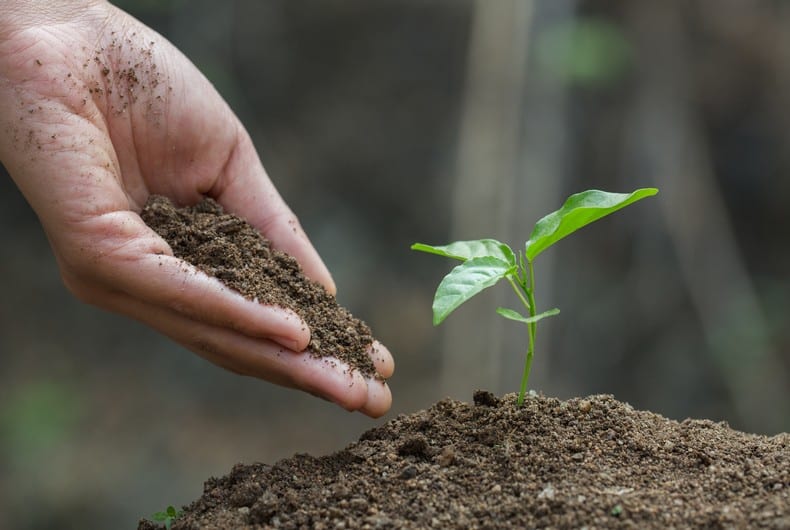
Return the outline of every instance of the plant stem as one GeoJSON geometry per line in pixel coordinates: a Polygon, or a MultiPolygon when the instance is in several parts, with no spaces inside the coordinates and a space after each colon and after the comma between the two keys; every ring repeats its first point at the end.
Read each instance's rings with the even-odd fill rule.
{"type": "MultiPolygon", "coordinates": [[[[527,293],[529,299],[530,307],[530,316],[534,317],[537,314],[534,293],[535,288],[534,281],[534,270],[533,265],[531,260],[528,261],[529,273],[529,286],[527,293]]],[[[534,322],[529,325],[530,327],[530,333],[531,339],[534,343],[535,338],[537,322],[534,322]]]]}
{"type": "Polygon", "coordinates": [[[520,281],[518,287],[511,276],[507,276],[507,279],[511,285],[517,295],[527,310],[530,311],[530,314],[534,314],[534,311],[529,302],[524,296],[519,288],[520,287],[526,292],[529,297],[529,294],[525,288],[521,285],[520,281]]]}
{"type": "MultiPolygon", "coordinates": [[[[518,399],[518,406],[522,405],[526,394],[528,381],[531,370],[531,366],[534,354],[534,348],[536,336],[536,322],[528,323],[529,344],[518,399]]],[[[531,317],[536,316],[536,309],[534,293],[534,268],[531,260],[528,260],[529,276],[529,284],[523,288],[528,298],[528,302],[524,300],[523,296],[517,290],[517,293],[528,308],[531,317]]]]}

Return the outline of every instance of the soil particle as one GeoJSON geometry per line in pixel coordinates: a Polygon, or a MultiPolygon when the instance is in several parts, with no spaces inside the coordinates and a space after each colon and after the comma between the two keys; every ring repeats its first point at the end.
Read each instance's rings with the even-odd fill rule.
{"type": "Polygon", "coordinates": [[[476,405],[493,406],[498,406],[499,400],[491,392],[479,390],[473,394],[473,400],[476,405]]]}
{"type": "MultiPolygon", "coordinates": [[[[237,465],[227,477],[207,480],[203,496],[187,507],[172,529],[347,528],[701,528],[790,528],[790,435],[767,437],[736,432],[724,424],[701,420],[672,421],[650,412],[637,411],[605,394],[567,401],[531,396],[518,408],[514,395],[507,395],[493,405],[442,400],[428,410],[401,416],[369,432],[337,454],[317,458],[300,454],[273,464],[237,465]],[[481,443],[479,433],[488,433],[497,443],[481,443]],[[249,511],[239,511],[238,504],[249,504],[253,495],[257,496],[249,511]],[[438,448],[435,458],[425,458],[432,448],[438,448]]],[[[147,521],[141,521],[139,530],[158,528],[147,521]]]]}
{"type": "Polygon", "coordinates": [[[311,334],[308,350],[318,357],[338,357],[366,376],[375,377],[376,371],[368,351],[374,340],[369,327],[337,303],[336,299],[319,284],[306,278],[296,260],[284,252],[273,249],[271,243],[246,221],[234,215],[226,214],[218,203],[208,198],[192,207],[176,208],[167,198],[152,195],[141,214],[144,221],[168,242],[175,255],[245,296],[262,304],[279,306],[292,310],[301,317],[309,327],[311,334]]]}
{"type": "Polygon", "coordinates": [[[429,450],[428,442],[424,436],[420,434],[409,438],[399,446],[398,453],[401,456],[412,456],[423,457],[427,455],[429,450]]]}

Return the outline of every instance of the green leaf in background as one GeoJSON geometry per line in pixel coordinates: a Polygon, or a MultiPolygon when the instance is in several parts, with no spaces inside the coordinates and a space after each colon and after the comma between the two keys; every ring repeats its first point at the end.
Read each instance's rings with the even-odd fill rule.
{"type": "Polygon", "coordinates": [[[495,311],[500,315],[511,320],[522,322],[526,324],[535,323],[545,318],[559,314],[560,310],[556,308],[543,312],[534,316],[526,317],[514,310],[506,308],[500,307],[495,311]]]}
{"type": "Polygon", "coordinates": [[[655,188],[640,188],[629,194],[612,193],[596,190],[590,190],[572,195],[568,198],[562,208],[544,217],[537,222],[529,239],[526,243],[526,258],[531,261],[548,247],[577,230],[597,220],[646,197],[654,195],[659,191],[655,188]]]}
{"type": "Polygon", "coordinates": [[[634,64],[634,53],[630,43],[620,26],[609,21],[594,17],[581,17],[550,25],[538,33],[536,41],[536,55],[540,71],[553,75],[566,83],[587,87],[606,86],[614,83],[621,79],[634,64]]]}
{"type": "Polygon", "coordinates": [[[515,266],[515,256],[511,248],[505,244],[493,239],[482,239],[480,240],[460,241],[441,246],[434,246],[421,243],[416,243],[411,246],[411,249],[464,261],[475,258],[484,257],[495,257],[515,266]]]}
{"type": "Polygon", "coordinates": [[[515,270],[515,265],[496,257],[487,256],[469,259],[449,272],[438,286],[433,303],[433,324],[438,325],[453,311],[466,301],[483,290],[494,285],[508,274],[515,270]]]}
{"type": "Polygon", "coordinates": [[[20,382],[5,387],[6,394],[0,402],[0,453],[8,457],[8,462],[16,466],[28,466],[38,461],[42,456],[61,444],[75,433],[85,412],[85,404],[79,391],[76,387],[59,382],[44,380],[20,382]]]}

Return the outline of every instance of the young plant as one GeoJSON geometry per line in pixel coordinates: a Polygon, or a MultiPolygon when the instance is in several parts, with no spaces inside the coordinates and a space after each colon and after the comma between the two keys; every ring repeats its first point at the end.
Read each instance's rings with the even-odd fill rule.
{"type": "Polygon", "coordinates": [[[166,508],[166,510],[154,513],[151,517],[153,521],[164,523],[166,530],[170,530],[172,523],[183,513],[177,510],[171,505],[166,508]]]}
{"type": "Polygon", "coordinates": [[[537,324],[541,319],[559,314],[558,308],[538,313],[535,301],[535,284],[533,262],[537,256],[552,245],[580,228],[644,198],[657,194],[657,188],[642,188],[628,194],[612,193],[595,190],[590,190],[571,195],[560,209],[544,217],[537,222],[523,251],[519,250],[517,255],[508,245],[493,239],[461,241],[441,246],[435,246],[419,243],[412,244],[411,249],[456,259],[462,262],[443,278],[437,289],[433,303],[433,324],[438,325],[455,309],[478,293],[504,279],[510,284],[530,316],[526,316],[514,310],[500,307],[495,311],[503,317],[526,324],[528,331],[528,346],[518,399],[519,406],[523,403],[533,359],[537,324]]]}

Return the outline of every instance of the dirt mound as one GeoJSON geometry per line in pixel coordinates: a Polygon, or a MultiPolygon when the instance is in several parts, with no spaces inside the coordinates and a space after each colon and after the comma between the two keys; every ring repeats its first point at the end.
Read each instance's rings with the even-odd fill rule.
{"type": "MultiPolygon", "coordinates": [[[[654,413],[639,411],[606,395],[563,401],[533,395],[519,408],[514,394],[498,399],[487,392],[477,392],[474,405],[445,399],[428,410],[401,416],[366,433],[340,452],[321,458],[301,454],[272,464],[237,465],[227,477],[207,480],[203,496],[187,507],[172,529],[303,528],[709,528],[790,528],[790,435],[767,437],[732,431],[726,424],[702,420],[672,421],[654,413]]],[[[158,528],[143,520],[138,530],[158,528]]]]}

